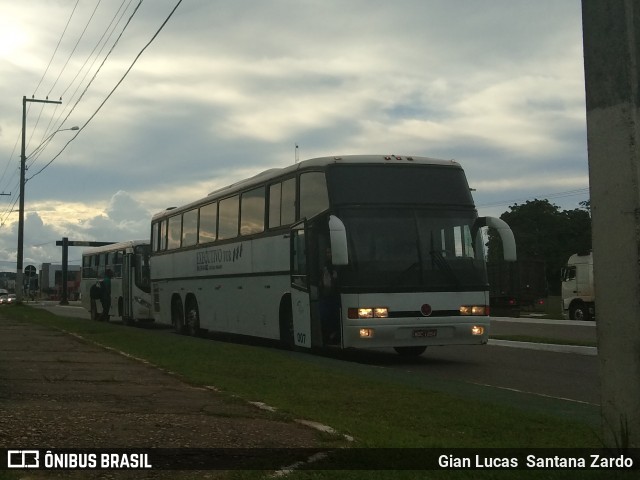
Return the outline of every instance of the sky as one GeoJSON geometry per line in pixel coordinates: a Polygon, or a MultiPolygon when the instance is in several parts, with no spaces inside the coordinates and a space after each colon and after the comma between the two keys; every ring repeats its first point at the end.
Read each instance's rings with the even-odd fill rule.
{"type": "MultiPolygon", "coordinates": [[[[16,271],[19,183],[23,98],[63,103],[26,102],[26,166],[24,244],[24,264],[61,263],[61,250],[56,239],[115,241],[149,238],[151,215],[161,210],[193,201],[216,189],[266,170],[293,164],[297,150],[300,160],[323,156],[358,154],[413,155],[456,160],[464,167],[480,215],[498,216],[514,204],[544,197],[562,209],[573,209],[589,198],[582,34],[580,0],[295,0],[73,0],[0,0],[0,194],[0,271],[16,271]]],[[[69,261],[78,265],[82,250],[76,246],[69,253],[69,261]]]]}

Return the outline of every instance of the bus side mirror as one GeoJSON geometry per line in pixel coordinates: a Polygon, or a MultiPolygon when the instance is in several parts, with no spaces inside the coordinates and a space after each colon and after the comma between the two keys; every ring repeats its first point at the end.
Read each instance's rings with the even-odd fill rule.
{"type": "Polygon", "coordinates": [[[496,217],[478,217],[474,223],[472,228],[474,237],[476,236],[481,227],[487,226],[496,229],[501,239],[503,248],[504,260],[507,261],[515,261],[517,260],[515,239],[512,231],[506,222],[496,217]]]}
{"type": "Polygon", "coordinates": [[[343,266],[349,264],[346,229],[342,221],[332,214],[329,219],[329,227],[332,261],[333,265],[338,266],[343,266]]]}

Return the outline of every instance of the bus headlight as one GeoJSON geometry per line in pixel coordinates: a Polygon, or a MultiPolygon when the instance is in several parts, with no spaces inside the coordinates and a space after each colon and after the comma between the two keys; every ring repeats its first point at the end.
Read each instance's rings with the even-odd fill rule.
{"type": "Polygon", "coordinates": [[[361,307],[359,308],[348,308],[347,314],[349,319],[359,319],[382,318],[388,318],[389,314],[387,307],[361,307]]]}
{"type": "Polygon", "coordinates": [[[377,318],[388,318],[388,308],[384,307],[377,307],[379,308],[374,308],[374,317],[377,318]]]}
{"type": "Polygon", "coordinates": [[[460,306],[460,315],[465,316],[489,316],[489,306],[483,305],[474,305],[472,306],[460,306]]]}

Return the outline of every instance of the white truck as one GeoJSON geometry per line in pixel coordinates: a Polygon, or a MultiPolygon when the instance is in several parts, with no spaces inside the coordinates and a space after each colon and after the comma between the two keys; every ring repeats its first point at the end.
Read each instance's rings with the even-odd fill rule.
{"type": "Polygon", "coordinates": [[[595,320],[595,297],[593,275],[593,257],[591,252],[587,254],[575,254],[570,257],[566,266],[562,268],[562,297],[563,313],[565,317],[574,320],[595,320]]]}

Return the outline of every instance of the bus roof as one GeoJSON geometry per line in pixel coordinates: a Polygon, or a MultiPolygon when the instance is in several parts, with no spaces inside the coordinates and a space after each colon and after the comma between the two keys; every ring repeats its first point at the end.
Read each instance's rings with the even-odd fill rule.
{"type": "MultiPolygon", "coordinates": [[[[344,156],[319,157],[305,160],[286,167],[269,169],[251,177],[221,188],[210,193],[207,197],[222,197],[255,185],[259,185],[281,176],[300,170],[310,168],[322,168],[334,164],[388,164],[392,162],[396,164],[417,164],[451,166],[461,168],[459,163],[454,160],[446,160],[420,156],[384,155],[348,155],[344,156]]],[[[190,203],[177,207],[168,208],[161,212],[156,213],[153,218],[161,216],[172,210],[179,208],[180,210],[187,209],[202,202],[203,197],[190,203]]]]}
{"type": "Polygon", "coordinates": [[[125,241],[106,245],[98,247],[94,247],[83,250],[82,256],[87,255],[120,250],[131,247],[142,245],[149,245],[151,241],[147,240],[128,240],[130,241],[125,241]]]}

